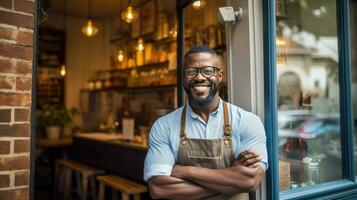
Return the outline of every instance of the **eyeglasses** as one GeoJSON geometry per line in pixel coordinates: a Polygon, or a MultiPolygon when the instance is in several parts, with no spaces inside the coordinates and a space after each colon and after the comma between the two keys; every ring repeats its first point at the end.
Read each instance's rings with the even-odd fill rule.
{"type": "Polygon", "coordinates": [[[218,68],[213,66],[204,66],[202,67],[186,67],[184,68],[184,72],[185,76],[190,77],[192,78],[197,76],[198,72],[200,72],[202,76],[206,78],[210,78],[214,75],[216,71],[220,71],[221,69],[218,68]]]}

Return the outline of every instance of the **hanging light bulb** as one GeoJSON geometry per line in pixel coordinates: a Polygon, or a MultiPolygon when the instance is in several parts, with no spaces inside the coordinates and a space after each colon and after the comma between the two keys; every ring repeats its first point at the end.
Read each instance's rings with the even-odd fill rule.
{"type": "Polygon", "coordinates": [[[142,38],[140,38],[138,39],[138,43],[137,50],[139,51],[143,51],[145,49],[144,46],[144,42],[142,38]]]}
{"type": "Polygon", "coordinates": [[[60,72],[61,76],[65,76],[66,72],[65,65],[64,63],[61,67],[61,68],[60,72]]]}
{"type": "Polygon", "coordinates": [[[95,36],[98,32],[98,28],[96,28],[93,24],[92,20],[90,19],[88,19],[87,23],[82,29],[82,33],[88,37],[90,37],[95,36]]]}
{"type": "Polygon", "coordinates": [[[196,0],[194,1],[193,1],[192,5],[194,9],[198,10],[202,9],[205,5],[205,1],[203,0],[196,0]]]}
{"type": "Polygon", "coordinates": [[[118,52],[118,56],[117,57],[119,62],[123,62],[124,58],[124,54],[122,50],[119,50],[118,52]]]}
{"type": "Polygon", "coordinates": [[[89,0],[88,3],[88,17],[87,24],[83,27],[82,28],[82,32],[85,36],[90,37],[91,37],[95,36],[98,32],[98,28],[94,26],[94,25],[91,19],[91,1],[89,0]]]}
{"type": "Polygon", "coordinates": [[[123,20],[128,23],[130,24],[136,21],[137,20],[139,15],[134,9],[131,5],[131,1],[129,0],[128,5],[128,7],[122,12],[121,16],[122,20],[123,20]]]}

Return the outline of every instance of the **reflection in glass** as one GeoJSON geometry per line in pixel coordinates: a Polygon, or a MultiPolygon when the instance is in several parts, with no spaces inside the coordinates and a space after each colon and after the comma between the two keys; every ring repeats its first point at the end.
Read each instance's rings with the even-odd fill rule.
{"type": "Polygon", "coordinates": [[[198,44],[204,44],[215,50],[220,57],[222,58],[223,62],[223,70],[224,72],[220,90],[219,91],[220,97],[224,100],[228,101],[227,78],[227,73],[226,62],[227,64],[226,50],[225,27],[217,22],[218,8],[225,6],[225,0],[208,0],[202,1],[194,1],[193,3],[201,2],[200,3],[206,2],[198,9],[193,6],[187,6],[184,10],[184,14],[185,18],[184,23],[184,35],[185,39],[184,46],[184,52],[188,51],[189,49],[198,44]]]}
{"type": "Polygon", "coordinates": [[[342,178],[340,125],[339,110],[338,51],[336,25],[336,2],[331,0],[318,0],[314,1],[298,0],[281,0],[276,3],[277,14],[276,20],[277,76],[278,108],[279,162],[279,178],[281,191],[317,184],[342,178]]]}
{"type": "MultiPolygon", "coordinates": [[[[351,0],[350,3],[350,38],[351,58],[351,62],[352,70],[351,68],[352,80],[352,107],[353,111],[352,112],[353,116],[354,130],[354,138],[356,142],[357,130],[357,44],[356,46],[357,40],[357,36],[356,38],[357,32],[357,1],[351,0]]],[[[357,146],[355,143],[355,148],[354,152],[355,158],[355,162],[357,162],[357,146]]],[[[357,167],[355,171],[357,172],[357,167]]]]}

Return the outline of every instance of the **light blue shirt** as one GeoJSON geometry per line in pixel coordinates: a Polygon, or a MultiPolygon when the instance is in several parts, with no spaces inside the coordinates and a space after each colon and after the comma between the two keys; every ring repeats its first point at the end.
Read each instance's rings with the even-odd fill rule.
{"type": "MultiPolygon", "coordinates": [[[[172,169],[176,162],[179,148],[180,138],[181,112],[182,114],[183,106],[174,111],[158,119],[152,127],[149,139],[149,146],[145,161],[144,172],[144,180],[146,181],[155,176],[165,175],[170,176],[172,169]]],[[[228,104],[229,117],[232,130],[232,135],[233,151],[236,158],[244,150],[250,150],[257,153],[262,156],[261,165],[265,171],[268,165],[267,161],[266,138],[264,127],[259,117],[252,113],[244,110],[234,105],[228,104]]],[[[186,116],[186,130],[187,138],[212,139],[222,138],[224,134],[223,130],[224,120],[223,102],[221,99],[217,110],[211,113],[207,123],[198,115],[197,115],[187,103],[186,116]]]]}

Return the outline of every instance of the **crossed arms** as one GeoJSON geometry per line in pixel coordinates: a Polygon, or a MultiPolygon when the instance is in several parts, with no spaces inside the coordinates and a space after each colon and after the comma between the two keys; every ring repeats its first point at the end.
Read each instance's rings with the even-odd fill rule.
{"type": "Polygon", "coordinates": [[[149,188],[151,196],[156,199],[160,198],[169,199],[201,199],[216,195],[221,193],[226,194],[233,194],[241,192],[251,192],[256,190],[265,171],[260,167],[259,162],[262,158],[257,154],[250,151],[246,151],[241,153],[235,161],[233,167],[218,169],[211,169],[193,166],[187,166],[175,165],[170,176],[155,176],[148,181],[149,188]]]}

